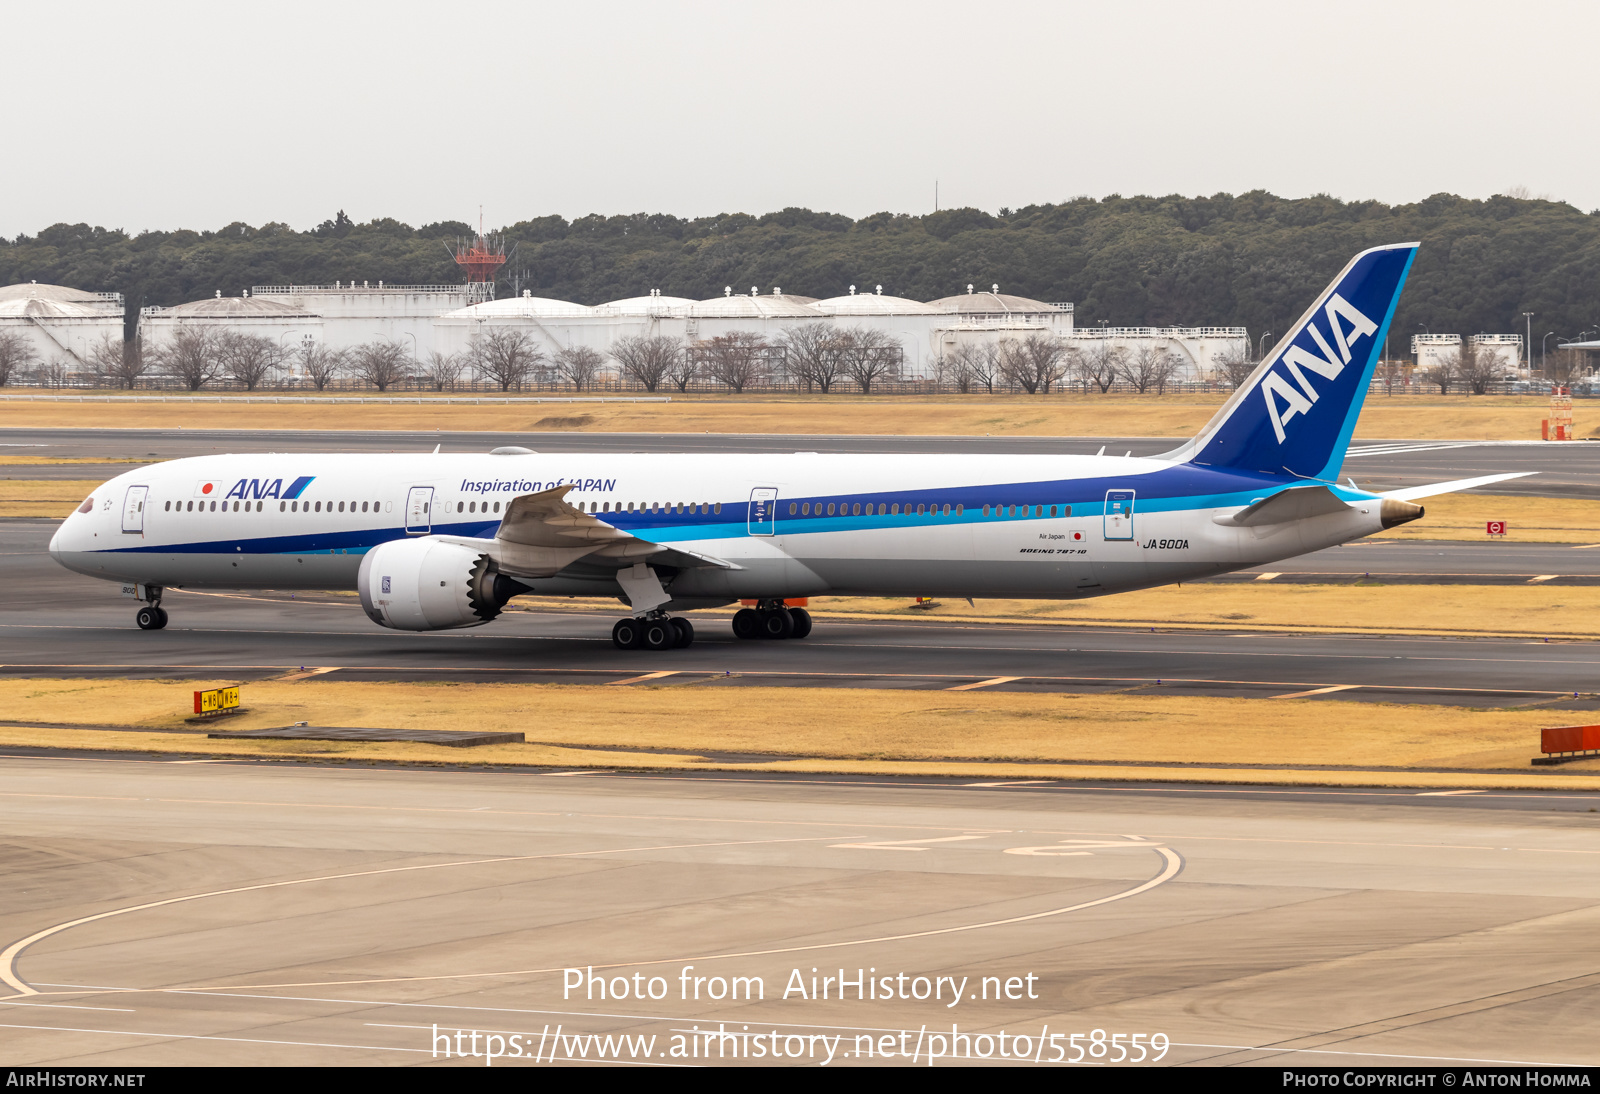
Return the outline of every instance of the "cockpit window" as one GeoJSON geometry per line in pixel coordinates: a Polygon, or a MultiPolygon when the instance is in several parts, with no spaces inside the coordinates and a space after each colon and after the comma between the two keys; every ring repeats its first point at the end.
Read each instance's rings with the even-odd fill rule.
{"type": "Polygon", "coordinates": [[[92,512],[94,505],[94,498],[90,495],[82,504],[76,512],[84,514],[92,512]]]}

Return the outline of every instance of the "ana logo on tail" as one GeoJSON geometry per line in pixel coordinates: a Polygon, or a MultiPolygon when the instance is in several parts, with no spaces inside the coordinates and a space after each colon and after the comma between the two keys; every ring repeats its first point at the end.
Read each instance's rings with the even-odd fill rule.
{"type": "Polygon", "coordinates": [[[1333,348],[1314,320],[1307,324],[1305,332],[1316,343],[1317,354],[1298,344],[1291,345],[1279,360],[1296,382],[1292,385],[1288,378],[1275,367],[1264,376],[1260,387],[1278,443],[1286,441],[1285,423],[1294,416],[1308,412],[1320,395],[1303,370],[1308,370],[1330,380],[1336,379],[1352,359],[1352,347],[1358,339],[1375,335],[1378,325],[1335,292],[1327,302],[1324,312],[1332,336],[1333,348]],[[1341,326],[1341,320],[1348,324],[1348,329],[1341,326]]]}

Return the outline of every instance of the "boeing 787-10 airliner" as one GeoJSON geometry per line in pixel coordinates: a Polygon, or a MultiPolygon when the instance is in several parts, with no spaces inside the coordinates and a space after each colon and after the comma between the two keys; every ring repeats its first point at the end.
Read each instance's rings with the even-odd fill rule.
{"type": "Polygon", "coordinates": [[[486,624],[519,594],[621,598],[630,612],[612,630],[617,646],[662,649],[691,643],[694,629],[674,612],[754,600],[733,619],[740,638],[803,638],[811,617],[785,601],[821,595],[1082,598],[1190,580],[1331,547],[1424,516],[1416,499],[1518,476],[1497,475],[1376,494],[1336,479],[1417,244],[1372,248],[1355,256],[1194,440],[1160,456],[760,454],[548,454],[508,447],[481,454],[212,455],[143,466],[106,482],[56,531],[50,554],[73,571],[122,583],[143,602],[136,620],[146,630],[167,625],[161,594],[169,587],[354,588],[373,623],[412,632],[486,624]]]}

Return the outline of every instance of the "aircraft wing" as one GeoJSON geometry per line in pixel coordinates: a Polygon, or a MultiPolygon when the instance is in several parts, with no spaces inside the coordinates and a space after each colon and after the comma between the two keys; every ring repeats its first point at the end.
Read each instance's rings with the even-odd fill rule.
{"type": "Polygon", "coordinates": [[[621,569],[640,562],[680,569],[709,567],[738,570],[737,565],[708,555],[655,543],[617,528],[567,502],[564,497],[572,488],[570,484],[516,497],[509,502],[494,540],[461,537],[461,542],[486,548],[500,570],[511,577],[542,578],[551,576],[581,560],[587,565],[621,569]]]}
{"type": "Polygon", "coordinates": [[[1466,490],[1499,482],[1528,476],[1538,472],[1523,472],[1498,474],[1451,481],[1385,492],[1383,497],[1406,501],[1466,490]]]}

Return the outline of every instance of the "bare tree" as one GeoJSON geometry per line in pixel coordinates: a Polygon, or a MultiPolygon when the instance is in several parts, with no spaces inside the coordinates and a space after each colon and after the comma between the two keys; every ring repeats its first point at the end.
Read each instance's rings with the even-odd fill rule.
{"type": "Polygon", "coordinates": [[[476,372],[498,384],[504,392],[525,383],[533,371],[545,362],[545,356],[528,333],[508,327],[488,328],[477,340],[470,351],[470,358],[476,372]]]}
{"type": "Polygon", "coordinates": [[[90,364],[97,376],[97,381],[132,390],[136,386],[138,379],[148,371],[150,366],[143,352],[142,343],[137,339],[131,342],[106,335],[89,349],[90,364]]]}
{"type": "Polygon", "coordinates": [[[558,373],[573,384],[576,390],[583,391],[593,385],[605,360],[604,356],[592,347],[581,345],[575,345],[560,350],[554,357],[554,364],[558,373]]]}
{"type": "Polygon", "coordinates": [[[671,342],[673,346],[671,353],[667,358],[665,377],[672,382],[679,392],[686,391],[688,384],[701,374],[701,361],[692,353],[687,351],[680,339],[673,338],[669,339],[663,336],[662,342],[671,342]]]}
{"type": "Polygon", "coordinates": [[[1213,355],[1213,360],[1221,377],[1233,388],[1238,388],[1255,370],[1259,362],[1253,358],[1247,343],[1244,347],[1236,345],[1223,352],[1213,355]]]}
{"type": "Polygon", "coordinates": [[[1403,386],[1409,368],[1401,359],[1385,358],[1379,362],[1375,373],[1383,383],[1386,395],[1392,396],[1395,386],[1403,386]]]}
{"type": "Polygon", "coordinates": [[[986,393],[993,394],[1000,376],[1001,354],[999,345],[991,341],[980,344],[970,344],[964,347],[966,367],[971,371],[974,385],[982,385],[986,393]]]}
{"type": "Polygon", "coordinates": [[[1182,363],[1182,358],[1167,348],[1152,341],[1142,341],[1124,360],[1119,371],[1120,377],[1135,388],[1139,394],[1146,394],[1153,386],[1160,393],[1171,380],[1182,363]]]}
{"type": "Polygon", "coordinates": [[[1430,364],[1417,370],[1417,375],[1423,382],[1438,386],[1441,395],[1447,395],[1455,377],[1454,362],[1448,359],[1448,355],[1441,354],[1436,356],[1430,364]]]}
{"type": "Polygon", "coordinates": [[[1034,394],[1038,386],[1026,351],[1018,340],[1011,338],[1004,338],[997,345],[997,355],[1000,375],[1003,381],[1014,388],[1019,387],[1028,394],[1034,394]]]}
{"type": "Polygon", "coordinates": [[[459,354],[448,354],[430,350],[423,374],[435,391],[454,390],[466,363],[459,354]]]}
{"type": "Polygon", "coordinates": [[[706,372],[711,378],[732,388],[735,393],[742,393],[745,387],[763,378],[769,345],[760,334],[746,331],[733,331],[698,343],[695,348],[706,372]]]}
{"type": "Polygon", "coordinates": [[[1569,386],[1575,377],[1582,373],[1583,358],[1588,356],[1586,352],[1567,349],[1564,345],[1558,343],[1556,356],[1545,359],[1543,375],[1547,381],[1558,386],[1569,386]]]}
{"type": "Polygon", "coordinates": [[[193,326],[179,326],[168,341],[156,352],[159,370],[184,384],[187,390],[197,391],[222,374],[222,362],[218,352],[215,332],[206,328],[193,326]]]}
{"type": "Polygon", "coordinates": [[[948,352],[941,350],[932,362],[934,377],[939,384],[949,384],[962,394],[970,393],[974,385],[975,377],[969,361],[968,345],[955,345],[948,352]]]}
{"type": "MultiPolygon", "coordinates": [[[[648,337],[628,337],[616,340],[610,348],[610,355],[617,363],[623,375],[641,384],[647,391],[655,392],[664,379],[677,379],[673,374],[675,365],[683,355],[683,341],[669,335],[648,337]]],[[[685,388],[689,380],[687,376],[678,385],[680,391],[685,388]]]]}
{"type": "Polygon", "coordinates": [[[870,394],[873,382],[899,377],[903,355],[902,347],[885,332],[873,328],[858,326],[838,331],[838,342],[841,368],[843,373],[859,385],[863,394],[870,394]]]}
{"type": "Polygon", "coordinates": [[[317,390],[322,391],[345,370],[348,364],[348,355],[346,351],[333,349],[314,341],[306,341],[302,346],[300,353],[301,369],[317,390]]]}
{"type": "Polygon", "coordinates": [[[0,331],[0,386],[4,386],[27,371],[38,357],[28,337],[20,331],[0,331]]]}
{"type": "Polygon", "coordinates": [[[218,336],[217,345],[224,375],[231,380],[244,386],[247,391],[253,391],[272,376],[281,366],[285,355],[279,344],[269,337],[232,332],[224,332],[218,336]]]}
{"type": "Polygon", "coordinates": [[[1049,394],[1052,387],[1065,377],[1071,368],[1072,357],[1062,339],[1052,334],[1035,333],[1030,335],[1020,343],[1020,351],[1033,378],[1035,390],[1042,394],[1049,394]]]}
{"type": "Polygon", "coordinates": [[[1477,395],[1486,395],[1488,385],[1503,376],[1506,368],[1502,354],[1498,351],[1467,338],[1454,353],[1446,355],[1446,360],[1457,381],[1467,386],[1471,393],[1477,395]]]}
{"type": "Polygon", "coordinates": [[[406,376],[409,359],[408,348],[399,341],[380,339],[353,347],[350,353],[350,370],[356,378],[375,387],[381,392],[400,382],[406,376]]]}
{"type": "Polygon", "coordinates": [[[1126,357],[1126,349],[1113,343],[1108,339],[1102,338],[1097,340],[1078,355],[1077,370],[1086,392],[1090,384],[1097,387],[1102,394],[1107,393],[1120,376],[1126,357]]]}
{"type": "Polygon", "coordinates": [[[785,327],[782,332],[782,343],[790,370],[809,391],[814,385],[826,395],[842,375],[842,354],[836,329],[819,323],[785,327]]]}

